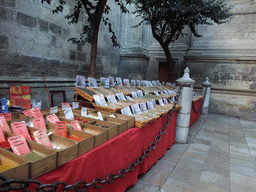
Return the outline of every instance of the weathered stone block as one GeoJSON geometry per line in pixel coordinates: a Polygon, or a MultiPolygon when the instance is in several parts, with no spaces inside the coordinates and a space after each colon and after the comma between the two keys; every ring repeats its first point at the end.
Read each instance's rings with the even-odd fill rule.
{"type": "Polygon", "coordinates": [[[7,49],[9,47],[8,38],[9,37],[3,36],[0,35],[0,49],[7,49]]]}
{"type": "Polygon", "coordinates": [[[53,68],[60,68],[60,61],[58,60],[50,60],[50,66],[53,68]]]}
{"type": "Polygon", "coordinates": [[[63,28],[63,35],[64,37],[69,38],[70,37],[70,33],[69,29],[67,29],[63,28]]]}
{"type": "Polygon", "coordinates": [[[39,20],[39,23],[40,31],[48,31],[48,22],[43,20],[39,20]]]}
{"type": "Polygon", "coordinates": [[[54,33],[60,34],[60,36],[62,32],[62,28],[59,26],[52,23],[50,23],[50,30],[54,33]]]}
{"type": "Polygon", "coordinates": [[[41,62],[42,64],[42,58],[38,57],[34,57],[23,55],[21,55],[20,58],[20,64],[23,65],[29,65],[33,66],[34,65],[36,66],[40,64],[41,62]]]}
{"type": "Polygon", "coordinates": [[[56,45],[57,39],[54,35],[52,35],[51,42],[52,45],[56,45]]]}
{"type": "Polygon", "coordinates": [[[13,20],[13,11],[8,9],[6,9],[2,7],[0,7],[0,20],[5,20],[3,21],[9,20],[13,20]]]}
{"type": "Polygon", "coordinates": [[[0,5],[5,6],[15,7],[15,0],[0,0],[0,5]]]}
{"type": "Polygon", "coordinates": [[[20,24],[25,26],[33,28],[36,27],[36,18],[33,17],[23,13],[19,12],[17,15],[16,21],[20,24]]]}
{"type": "Polygon", "coordinates": [[[86,62],[86,53],[82,52],[79,52],[78,50],[77,54],[77,58],[75,58],[79,61],[86,62]]]}
{"type": "Polygon", "coordinates": [[[76,60],[76,53],[74,51],[70,51],[70,59],[72,60],[76,60]]]}

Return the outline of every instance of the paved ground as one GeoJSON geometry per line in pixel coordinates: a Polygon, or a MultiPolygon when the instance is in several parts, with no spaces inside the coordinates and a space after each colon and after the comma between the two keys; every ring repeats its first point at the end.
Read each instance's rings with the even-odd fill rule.
{"type": "Polygon", "coordinates": [[[160,159],[145,175],[140,176],[138,182],[127,190],[127,192],[256,192],[256,121],[244,120],[227,116],[213,115],[206,116],[201,116],[190,129],[189,136],[189,144],[174,144],[172,148],[166,152],[165,156],[160,159]]]}

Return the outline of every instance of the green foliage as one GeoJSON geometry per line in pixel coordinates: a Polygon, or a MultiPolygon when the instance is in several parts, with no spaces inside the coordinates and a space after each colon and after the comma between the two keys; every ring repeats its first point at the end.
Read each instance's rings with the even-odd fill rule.
{"type": "MultiPolygon", "coordinates": [[[[101,10],[105,15],[102,15],[102,20],[104,24],[108,26],[109,33],[111,34],[111,39],[114,46],[120,46],[117,40],[117,38],[114,31],[113,31],[111,23],[106,15],[109,14],[111,10],[111,8],[107,5],[104,6],[106,7],[101,7],[101,3],[108,0],[75,0],[76,4],[73,9],[72,13],[65,16],[65,18],[69,20],[69,24],[74,24],[78,22],[80,17],[85,17],[87,21],[84,26],[79,38],[75,38],[75,37],[69,39],[69,41],[71,41],[76,44],[79,44],[77,43],[84,45],[87,41],[87,43],[91,43],[94,36],[94,35],[98,35],[98,29],[96,27],[101,10]]],[[[66,3],[66,1],[64,0],[59,0],[59,4],[57,5],[53,11],[53,13],[58,13],[63,11],[63,7],[66,3]]],[[[115,0],[115,2],[120,8],[123,13],[127,13],[129,12],[122,0],[115,0]]],[[[49,4],[53,1],[51,0],[41,0],[42,4],[43,3],[45,2],[49,4]]],[[[131,0],[126,0],[126,4],[132,3],[131,2],[131,0]]]]}
{"type": "Polygon", "coordinates": [[[184,35],[183,30],[185,26],[189,26],[193,34],[197,37],[202,37],[195,29],[196,25],[204,25],[202,24],[211,25],[214,23],[221,24],[229,21],[232,15],[231,11],[232,7],[227,0],[222,0],[132,0],[136,7],[134,12],[137,16],[142,18],[142,20],[139,24],[133,27],[137,27],[143,24],[150,24],[152,29],[153,36],[158,40],[161,45],[168,45],[172,42],[176,41],[179,37],[184,35]]]}

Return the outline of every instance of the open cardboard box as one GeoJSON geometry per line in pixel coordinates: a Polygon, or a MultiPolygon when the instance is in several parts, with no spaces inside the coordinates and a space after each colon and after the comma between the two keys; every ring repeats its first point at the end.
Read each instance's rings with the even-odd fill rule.
{"type": "Polygon", "coordinates": [[[25,180],[29,178],[29,161],[18,156],[7,150],[0,148],[0,157],[2,162],[0,167],[4,165],[7,160],[9,166],[11,161],[14,165],[8,169],[1,172],[0,173],[0,174],[4,176],[8,179],[18,179],[25,180]],[[18,165],[15,165],[16,164],[18,165]]]}

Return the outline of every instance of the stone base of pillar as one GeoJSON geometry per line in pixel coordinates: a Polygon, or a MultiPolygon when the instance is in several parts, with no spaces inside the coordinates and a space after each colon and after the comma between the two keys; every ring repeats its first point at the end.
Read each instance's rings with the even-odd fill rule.
{"type": "Polygon", "coordinates": [[[183,144],[187,144],[188,142],[188,137],[189,127],[182,127],[177,125],[176,130],[176,143],[183,144]]]}

